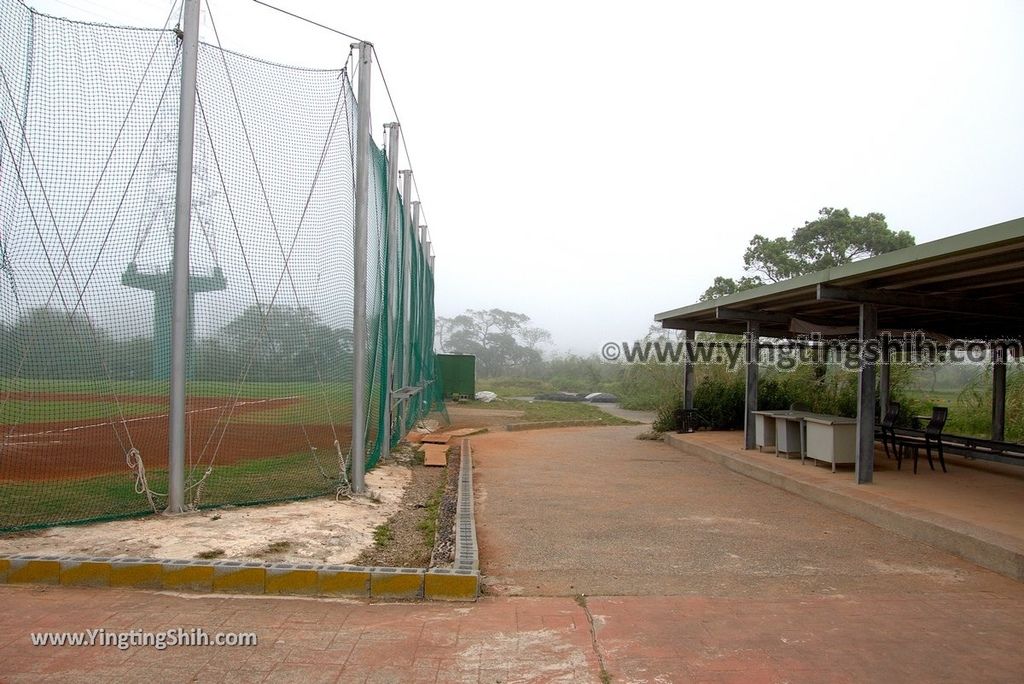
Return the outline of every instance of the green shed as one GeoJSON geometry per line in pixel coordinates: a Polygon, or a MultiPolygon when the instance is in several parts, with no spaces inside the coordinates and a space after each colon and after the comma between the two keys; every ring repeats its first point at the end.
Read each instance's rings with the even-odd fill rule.
{"type": "Polygon", "coordinates": [[[465,354],[437,354],[436,359],[444,393],[446,398],[456,394],[471,398],[475,397],[475,355],[465,354]]]}

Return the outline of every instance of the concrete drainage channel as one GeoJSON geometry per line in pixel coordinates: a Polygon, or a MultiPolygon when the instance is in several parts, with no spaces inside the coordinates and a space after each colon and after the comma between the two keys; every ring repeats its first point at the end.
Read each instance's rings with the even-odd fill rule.
{"type": "Polygon", "coordinates": [[[130,587],[181,591],[389,599],[421,599],[451,601],[475,601],[479,594],[480,578],[473,503],[471,446],[468,439],[462,439],[461,466],[457,496],[454,568],[405,568],[251,562],[227,560],[215,561],[18,554],[0,558],[0,583],[108,587],[130,587]]]}

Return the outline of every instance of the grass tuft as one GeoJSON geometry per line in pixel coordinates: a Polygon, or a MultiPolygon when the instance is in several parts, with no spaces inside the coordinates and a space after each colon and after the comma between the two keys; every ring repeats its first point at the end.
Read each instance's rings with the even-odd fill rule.
{"type": "Polygon", "coordinates": [[[387,524],[383,524],[376,527],[373,534],[375,545],[379,548],[384,548],[394,540],[394,536],[391,527],[387,524]]]}

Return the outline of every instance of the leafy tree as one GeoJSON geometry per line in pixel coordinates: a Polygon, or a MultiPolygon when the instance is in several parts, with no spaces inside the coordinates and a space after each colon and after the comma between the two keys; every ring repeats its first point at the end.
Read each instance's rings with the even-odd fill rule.
{"type": "Polygon", "coordinates": [[[551,340],[550,332],[529,325],[530,319],[527,315],[495,308],[487,310],[469,310],[453,318],[439,317],[436,329],[438,348],[443,351],[476,355],[480,375],[493,376],[515,370],[521,371],[538,366],[543,361],[539,347],[551,340]]]}
{"type": "Polygon", "coordinates": [[[744,290],[751,289],[765,283],[760,276],[744,276],[736,279],[718,276],[710,287],[701,295],[700,300],[704,301],[716,299],[744,290]]]}
{"type": "Polygon", "coordinates": [[[914,245],[916,239],[907,231],[895,231],[889,228],[883,214],[874,212],[861,216],[852,216],[847,208],[839,209],[825,207],[819,211],[818,218],[794,230],[791,238],[782,237],[771,239],[758,234],[752,238],[744,255],[744,268],[750,275],[737,279],[717,277],[712,285],[701,295],[701,300],[711,300],[770,282],[775,282],[914,245]]]}
{"type": "Polygon", "coordinates": [[[41,307],[26,312],[5,334],[11,344],[4,349],[5,373],[27,378],[105,378],[100,356],[111,341],[107,333],[91,326],[87,317],[80,311],[70,316],[63,310],[41,307]]]}
{"type": "Polygon", "coordinates": [[[196,378],[211,380],[237,380],[250,364],[247,377],[248,381],[293,381],[340,380],[346,378],[351,369],[352,333],[349,329],[333,328],[320,321],[314,312],[303,307],[274,306],[268,313],[253,304],[221,329],[214,337],[201,341],[196,348],[196,378]]]}

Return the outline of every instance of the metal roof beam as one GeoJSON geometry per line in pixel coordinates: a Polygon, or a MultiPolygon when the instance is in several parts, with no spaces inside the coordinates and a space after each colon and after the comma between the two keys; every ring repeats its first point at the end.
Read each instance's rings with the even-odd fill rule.
{"type": "Polygon", "coordinates": [[[739,323],[734,324],[718,323],[706,323],[694,321],[671,319],[661,321],[663,329],[690,330],[704,332],[731,334],[743,334],[745,331],[745,326],[739,323]]]}
{"type": "MultiPolygon", "coordinates": [[[[746,325],[740,322],[732,324],[724,323],[714,323],[672,319],[661,320],[663,329],[687,330],[697,332],[703,332],[738,335],[742,335],[747,332],[746,325]]],[[[791,337],[795,334],[784,328],[770,327],[772,328],[761,328],[760,333],[762,337],[771,337],[786,338],[791,337]]]]}
{"type": "Polygon", "coordinates": [[[771,325],[776,327],[781,325],[786,330],[791,330],[793,319],[826,327],[832,327],[850,325],[852,321],[830,317],[823,317],[812,312],[797,311],[792,313],[787,313],[776,311],[756,311],[737,309],[726,307],[717,307],[715,311],[717,320],[755,322],[771,325]]]}
{"type": "Polygon", "coordinates": [[[717,307],[715,310],[715,317],[720,320],[747,321],[783,325],[787,330],[790,324],[791,316],[786,314],[771,312],[742,310],[726,307],[717,307]]]}
{"type": "Polygon", "coordinates": [[[911,292],[883,290],[871,290],[837,287],[820,283],[817,287],[817,299],[822,300],[850,302],[907,308],[965,315],[1014,320],[1024,320],[1024,309],[1009,309],[1005,304],[993,305],[969,299],[911,292]]]}

